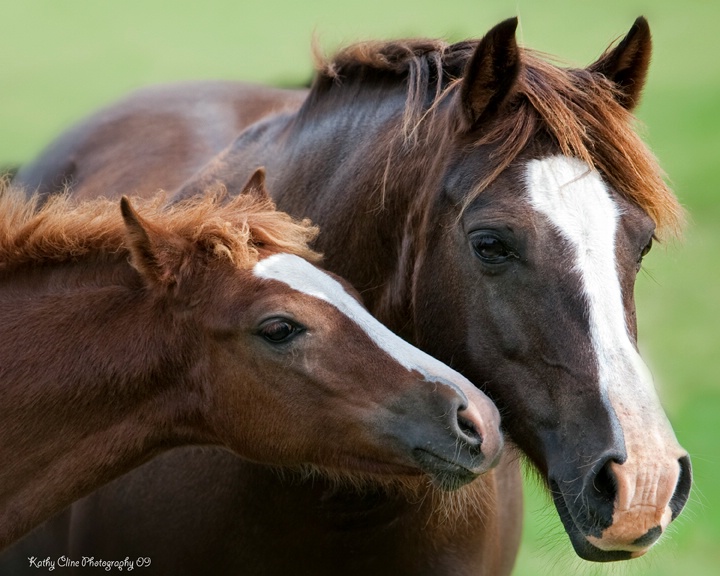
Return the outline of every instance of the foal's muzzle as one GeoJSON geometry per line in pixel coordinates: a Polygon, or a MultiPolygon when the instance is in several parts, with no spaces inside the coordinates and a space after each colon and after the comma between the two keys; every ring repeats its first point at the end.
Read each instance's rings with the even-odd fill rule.
{"type": "Polygon", "coordinates": [[[431,477],[434,483],[444,490],[454,490],[466,484],[496,465],[501,455],[503,444],[499,414],[494,404],[483,394],[471,386],[467,389],[459,390],[454,386],[428,382],[425,386],[432,386],[429,398],[413,412],[412,425],[404,425],[398,434],[404,443],[410,448],[415,464],[431,477]]]}

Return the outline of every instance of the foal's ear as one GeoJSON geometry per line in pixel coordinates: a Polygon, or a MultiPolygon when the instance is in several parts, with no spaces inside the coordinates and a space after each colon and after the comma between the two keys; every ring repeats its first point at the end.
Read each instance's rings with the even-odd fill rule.
{"type": "Polygon", "coordinates": [[[637,19],[624,39],[614,48],[607,51],[594,63],[588,67],[590,71],[601,74],[614,82],[620,91],[620,103],[629,110],[636,107],[646,80],[651,54],[652,45],[650,30],[647,20],[642,16],[637,19]]]}
{"type": "Polygon", "coordinates": [[[498,110],[509,94],[520,69],[520,56],[515,34],[518,22],[518,18],[510,18],[493,27],[480,41],[465,70],[460,93],[460,103],[463,128],[472,129],[498,110]]]}
{"type": "Polygon", "coordinates": [[[270,196],[266,186],[266,171],[264,167],[258,167],[243,188],[241,194],[250,194],[261,200],[270,200],[270,196]]]}
{"type": "Polygon", "coordinates": [[[154,238],[155,235],[151,227],[135,210],[127,197],[123,196],[120,202],[122,216],[125,224],[127,243],[131,256],[131,263],[146,281],[153,284],[166,285],[173,283],[174,275],[167,263],[163,263],[164,258],[161,249],[159,238],[154,238]]]}

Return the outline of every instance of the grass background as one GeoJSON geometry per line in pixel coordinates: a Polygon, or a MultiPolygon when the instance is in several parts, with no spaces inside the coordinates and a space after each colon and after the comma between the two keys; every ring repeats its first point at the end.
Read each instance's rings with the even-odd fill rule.
{"type": "Polygon", "coordinates": [[[645,133],[691,217],[684,242],[653,249],[637,286],[641,346],[658,376],[660,393],[678,437],[693,457],[695,487],[689,505],[666,537],[645,558],[621,564],[595,565],[577,560],[549,501],[532,480],[527,481],[525,533],[515,575],[553,574],[702,575],[720,574],[720,388],[716,381],[720,366],[720,189],[720,72],[717,24],[720,19],[720,3],[713,0],[607,0],[603,3],[577,0],[433,0],[367,0],[356,3],[321,0],[265,0],[186,2],[94,0],[0,0],[3,27],[0,36],[0,167],[30,160],[52,137],[75,120],[133,88],[152,83],[181,79],[230,78],[288,85],[304,82],[311,76],[310,40],[315,31],[326,51],[355,40],[407,36],[440,36],[452,40],[479,36],[498,21],[515,14],[521,17],[520,39],[525,45],[556,55],[571,64],[584,65],[595,59],[610,42],[627,31],[638,14],[649,18],[655,42],[653,65],[638,116],[646,126],[645,133]]]}

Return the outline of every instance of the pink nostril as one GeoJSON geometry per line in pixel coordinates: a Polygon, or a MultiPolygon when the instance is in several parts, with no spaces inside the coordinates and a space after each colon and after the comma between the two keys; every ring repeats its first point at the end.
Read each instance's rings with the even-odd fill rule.
{"type": "Polygon", "coordinates": [[[467,442],[468,444],[480,446],[482,443],[482,436],[476,427],[474,423],[458,414],[457,418],[459,430],[461,434],[467,442]]]}

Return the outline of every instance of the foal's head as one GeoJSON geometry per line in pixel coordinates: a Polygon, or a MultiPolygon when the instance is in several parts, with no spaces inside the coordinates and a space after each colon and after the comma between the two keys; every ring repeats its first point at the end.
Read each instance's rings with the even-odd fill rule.
{"type": "Polygon", "coordinates": [[[633,282],[655,237],[670,235],[680,226],[681,209],[665,185],[655,160],[634,132],[630,112],[637,103],[645,79],[650,53],[650,34],[645,20],[639,18],[626,38],[587,69],[561,69],[516,46],[514,19],[499,24],[476,44],[456,47],[467,56],[464,71],[451,82],[427,121],[443,127],[442,145],[435,168],[441,179],[428,189],[425,235],[414,277],[414,301],[455,311],[440,322],[419,311],[416,319],[418,342],[435,356],[454,358],[465,374],[484,388],[504,412],[504,426],[546,478],[562,520],[579,556],[600,562],[643,555],[683,508],[691,485],[690,460],[677,441],[657,398],[650,373],[638,354],[633,282]]]}
{"type": "MultiPolygon", "coordinates": [[[[306,221],[299,222],[276,210],[264,188],[264,172],[255,173],[244,193],[231,199],[211,194],[164,208],[160,199],[148,201],[121,199],[122,221],[116,205],[105,199],[74,206],[67,198],[52,199],[36,214],[32,204],[22,205],[25,215],[7,216],[16,223],[14,232],[0,237],[0,257],[6,247],[7,265],[22,269],[23,262],[50,262],[52,269],[82,267],[83,280],[76,275],[71,285],[86,282],[89,288],[125,284],[132,302],[143,302],[144,317],[133,318],[147,337],[147,369],[178,380],[177,394],[196,395],[196,415],[204,438],[212,438],[247,458],[281,467],[308,464],[353,476],[413,476],[426,472],[445,490],[458,487],[495,465],[503,444],[496,407],[459,374],[398,338],[371,317],[344,283],[313,265],[320,257],[307,246],[318,231],[306,221]]],[[[137,367],[138,359],[116,358],[118,346],[104,340],[110,365],[137,367]]]]}

